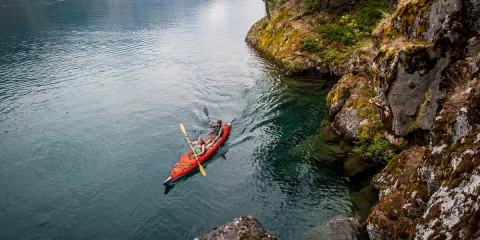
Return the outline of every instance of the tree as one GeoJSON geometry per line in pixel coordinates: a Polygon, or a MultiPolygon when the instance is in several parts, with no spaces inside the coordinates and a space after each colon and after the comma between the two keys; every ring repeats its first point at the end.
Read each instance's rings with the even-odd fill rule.
{"type": "Polygon", "coordinates": [[[263,0],[265,4],[265,6],[267,17],[270,21],[271,18],[269,9],[269,5],[268,0],[263,0]]]}

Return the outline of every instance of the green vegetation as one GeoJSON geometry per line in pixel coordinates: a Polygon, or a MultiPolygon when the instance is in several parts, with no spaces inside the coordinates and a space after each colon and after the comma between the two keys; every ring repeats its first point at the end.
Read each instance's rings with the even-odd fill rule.
{"type": "Polygon", "coordinates": [[[268,26],[268,22],[266,21],[265,20],[262,24],[262,28],[264,29],[268,26]]]}
{"type": "Polygon", "coordinates": [[[359,135],[358,139],[359,139],[352,151],[363,158],[373,159],[375,161],[386,162],[396,155],[390,150],[390,145],[379,132],[372,138],[370,138],[366,135],[359,135]]]}
{"type": "Polygon", "coordinates": [[[270,4],[270,9],[275,9],[282,6],[284,4],[289,0],[268,0],[269,6],[270,4]]]}
{"type": "Polygon", "coordinates": [[[338,64],[338,62],[337,57],[338,53],[336,49],[332,49],[328,51],[325,55],[325,60],[331,63],[329,64],[332,65],[332,66],[338,64]]]}
{"type": "Polygon", "coordinates": [[[357,41],[357,35],[358,29],[357,31],[356,25],[349,15],[343,15],[336,25],[329,25],[318,27],[317,31],[320,37],[327,40],[328,43],[339,42],[344,45],[354,45],[357,41]]]}
{"type": "Polygon", "coordinates": [[[309,37],[302,42],[302,46],[305,50],[314,52],[323,50],[323,46],[322,46],[317,42],[309,37]]]}
{"type": "Polygon", "coordinates": [[[363,31],[368,32],[370,33],[383,16],[383,14],[381,10],[383,6],[380,2],[373,2],[360,9],[357,13],[355,17],[355,21],[359,29],[363,31]]]}
{"type": "MultiPolygon", "coordinates": [[[[352,53],[368,46],[371,41],[370,33],[383,15],[383,6],[388,6],[389,0],[363,0],[355,2],[349,1],[305,0],[300,0],[296,2],[289,2],[285,5],[286,0],[266,0],[270,9],[277,9],[270,19],[261,21],[257,26],[259,35],[253,37],[253,32],[251,33],[252,39],[258,39],[255,43],[255,48],[260,51],[269,58],[273,59],[283,67],[293,72],[301,72],[309,68],[307,61],[315,62],[325,68],[337,73],[343,72],[352,53]],[[272,49],[271,46],[280,46],[272,49]]],[[[370,59],[360,59],[365,62],[370,59]]]]}
{"type": "Polygon", "coordinates": [[[301,3],[302,8],[305,9],[306,12],[311,12],[321,10],[321,4],[322,0],[302,0],[301,3]]]}

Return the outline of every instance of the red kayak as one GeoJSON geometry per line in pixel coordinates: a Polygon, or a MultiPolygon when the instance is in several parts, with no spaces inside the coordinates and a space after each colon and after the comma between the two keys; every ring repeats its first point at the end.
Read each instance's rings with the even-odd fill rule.
{"type": "MultiPolygon", "coordinates": [[[[182,156],[174,166],[169,176],[163,183],[163,184],[167,185],[172,183],[178,180],[193,170],[198,168],[198,163],[194,156],[190,158],[189,155],[193,151],[189,150],[182,156]]],[[[231,122],[223,126],[223,134],[221,138],[213,145],[202,155],[198,156],[198,162],[203,163],[208,157],[212,155],[226,139],[228,137],[231,126],[231,122]]]]}

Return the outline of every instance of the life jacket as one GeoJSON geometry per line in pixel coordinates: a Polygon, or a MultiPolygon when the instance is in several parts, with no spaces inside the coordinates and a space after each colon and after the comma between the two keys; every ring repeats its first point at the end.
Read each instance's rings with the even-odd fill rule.
{"type": "Polygon", "coordinates": [[[198,154],[202,152],[201,144],[200,146],[198,145],[194,147],[193,150],[195,154],[198,154]]]}

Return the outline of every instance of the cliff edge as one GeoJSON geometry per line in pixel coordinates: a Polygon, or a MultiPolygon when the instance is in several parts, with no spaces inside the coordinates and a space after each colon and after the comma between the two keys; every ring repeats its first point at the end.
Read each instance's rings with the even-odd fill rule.
{"type": "Polygon", "coordinates": [[[364,166],[385,166],[373,179],[370,185],[379,192],[379,201],[372,209],[366,223],[370,239],[480,239],[480,154],[478,149],[480,144],[480,29],[480,0],[412,0],[386,1],[313,1],[318,3],[313,10],[307,8],[308,0],[290,0],[273,12],[271,19],[263,18],[253,26],[246,37],[247,43],[261,54],[292,74],[316,71],[338,75],[340,79],[327,96],[327,107],[332,129],[346,141],[353,145],[353,151],[364,166]],[[328,7],[322,6],[320,2],[328,2],[328,7]]]}

